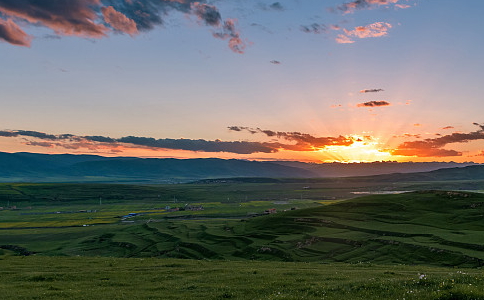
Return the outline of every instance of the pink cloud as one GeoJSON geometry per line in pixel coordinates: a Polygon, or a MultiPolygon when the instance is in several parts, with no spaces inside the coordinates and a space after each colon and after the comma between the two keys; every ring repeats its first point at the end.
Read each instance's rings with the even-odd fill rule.
{"type": "Polygon", "coordinates": [[[237,20],[233,19],[228,19],[224,21],[224,24],[222,28],[222,32],[218,32],[213,34],[214,37],[219,38],[224,40],[228,39],[229,41],[229,47],[233,52],[240,53],[244,53],[244,49],[246,48],[246,45],[244,41],[240,38],[240,34],[236,29],[235,25],[236,25],[237,20]]]}
{"type": "Polygon", "coordinates": [[[380,37],[384,36],[388,34],[388,30],[392,28],[392,25],[388,23],[382,22],[378,22],[364,26],[359,26],[354,28],[356,29],[352,30],[348,30],[344,29],[345,34],[348,36],[352,36],[360,38],[379,37],[380,37]]]}
{"type": "Polygon", "coordinates": [[[335,39],[337,43],[344,44],[351,44],[356,42],[350,39],[352,38],[349,38],[349,37],[342,34],[340,34],[335,38],[337,39],[335,39]]]}
{"type": "Polygon", "coordinates": [[[35,1],[29,0],[27,1],[2,1],[0,8],[0,12],[7,16],[11,16],[28,21],[29,23],[42,25],[54,30],[57,34],[81,36],[98,38],[105,36],[108,29],[102,24],[96,23],[98,16],[92,8],[101,6],[100,0],[80,0],[60,1],[56,1],[48,5],[41,1],[35,1]]]}
{"type": "Polygon", "coordinates": [[[138,34],[137,26],[134,20],[130,19],[123,14],[115,10],[111,5],[107,7],[102,7],[101,9],[105,22],[111,25],[114,29],[127,34],[131,36],[138,34]]]}
{"type": "Polygon", "coordinates": [[[377,22],[364,26],[359,26],[354,28],[353,30],[343,29],[344,34],[339,34],[336,39],[335,39],[337,43],[346,43],[346,44],[355,42],[351,37],[363,39],[365,38],[382,37],[388,35],[388,30],[392,28],[391,24],[384,22],[377,22]]]}
{"type": "Polygon", "coordinates": [[[30,47],[31,41],[31,37],[27,34],[16,24],[10,19],[6,21],[0,19],[0,39],[15,45],[22,46],[30,47]]]}

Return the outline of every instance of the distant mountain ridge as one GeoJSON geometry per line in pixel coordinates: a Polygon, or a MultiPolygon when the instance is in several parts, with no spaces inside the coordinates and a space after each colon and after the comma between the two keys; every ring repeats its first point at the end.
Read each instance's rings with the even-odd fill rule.
{"type": "Polygon", "coordinates": [[[232,159],[228,160],[212,158],[202,159],[177,159],[169,158],[165,159],[126,157],[105,157],[93,155],[79,155],[63,154],[57,155],[26,153],[8,153],[0,152],[0,181],[7,182],[19,181],[40,182],[143,182],[157,183],[176,182],[206,178],[225,177],[291,177],[300,178],[317,177],[317,174],[307,170],[295,167],[280,165],[275,163],[239,160],[232,159]]]}
{"type": "Polygon", "coordinates": [[[140,182],[151,183],[184,182],[192,180],[215,178],[256,177],[285,178],[347,177],[354,176],[368,176],[386,174],[382,178],[423,178],[420,180],[432,180],[431,177],[438,177],[459,178],[463,176],[472,177],[467,168],[463,168],[473,163],[400,163],[386,162],[355,164],[343,164],[335,163],[323,164],[277,161],[272,162],[264,161],[251,161],[231,159],[227,160],[214,158],[194,159],[119,157],[106,157],[94,155],[50,154],[41,154],[21,152],[17,153],[10,153],[0,152],[0,182],[140,182]],[[419,174],[404,174],[424,171],[432,171],[437,173],[429,175],[419,174]],[[442,175],[450,168],[456,168],[448,175],[442,175]],[[436,169],[446,168],[439,173],[436,169]]]}

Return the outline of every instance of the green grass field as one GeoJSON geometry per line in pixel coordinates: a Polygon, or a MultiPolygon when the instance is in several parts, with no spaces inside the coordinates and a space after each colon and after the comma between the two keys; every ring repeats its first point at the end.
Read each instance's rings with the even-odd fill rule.
{"type": "Polygon", "coordinates": [[[481,270],[467,269],[454,269],[418,266],[359,264],[283,263],[279,262],[191,260],[140,258],[123,259],[119,258],[54,257],[56,258],[35,256],[23,257],[8,256],[4,253],[0,258],[0,288],[2,292],[2,299],[262,299],[420,299],[450,300],[455,299],[484,299],[484,275],[481,270]]]}
{"type": "Polygon", "coordinates": [[[324,187],[262,183],[211,184],[151,186],[58,184],[0,184],[0,201],[7,201],[0,213],[0,268],[2,299],[188,299],[414,299],[484,299],[484,275],[481,268],[484,264],[484,195],[470,192],[426,191],[386,195],[371,195],[345,200],[330,195],[342,192],[336,188],[330,192],[324,187]],[[185,208],[203,204],[203,210],[167,211],[166,206],[185,208]],[[278,213],[248,217],[270,208],[276,208],[278,213]],[[130,212],[137,215],[126,218],[130,212]]]}

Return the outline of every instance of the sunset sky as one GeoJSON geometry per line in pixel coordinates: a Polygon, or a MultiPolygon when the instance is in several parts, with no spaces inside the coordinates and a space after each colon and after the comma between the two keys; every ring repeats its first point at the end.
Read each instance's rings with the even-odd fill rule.
{"type": "Polygon", "coordinates": [[[187,0],[0,0],[0,86],[2,106],[0,110],[0,152],[18,152],[92,154],[108,156],[171,157],[180,158],[213,157],[263,160],[295,160],[321,162],[414,161],[471,161],[484,163],[484,17],[484,1],[474,0],[283,0],[279,1],[237,0],[191,1],[187,0]]]}

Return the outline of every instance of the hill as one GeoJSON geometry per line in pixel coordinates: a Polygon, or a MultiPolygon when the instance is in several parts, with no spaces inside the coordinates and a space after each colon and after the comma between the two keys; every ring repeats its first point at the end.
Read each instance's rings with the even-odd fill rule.
{"type": "MultiPolygon", "coordinates": [[[[239,210],[250,211],[258,202],[233,203],[231,210],[216,210],[224,205],[206,202],[207,210],[169,213],[151,208],[130,218],[128,223],[112,216],[126,214],[135,207],[119,199],[117,204],[96,207],[99,211],[87,213],[49,213],[47,208],[39,205],[38,213],[17,214],[13,211],[0,212],[2,223],[1,247],[23,253],[35,252],[43,255],[188,258],[195,259],[265,260],[313,262],[330,262],[396,264],[411,264],[445,266],[478,267],[484,265],[484,243],[482,239],[484,207],[484,195],[466,192],[436,191],[420,191],[393,195],[373,195],[342,201],[332,204],[282,212],[247,219],[234,212],[239,210]],[[80,222],[90,222],[93,226],[83,227],[80,222]]],[[[263,202],[269,207],[277,203],[263,202]]],[[[286,208],[297,204],[286,203],[286,208]]]]}

